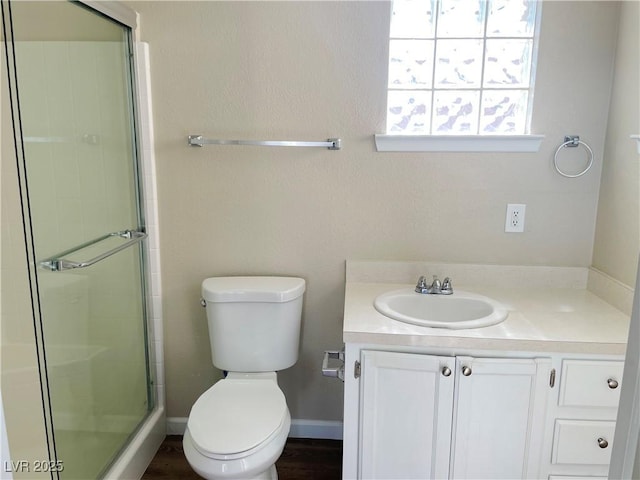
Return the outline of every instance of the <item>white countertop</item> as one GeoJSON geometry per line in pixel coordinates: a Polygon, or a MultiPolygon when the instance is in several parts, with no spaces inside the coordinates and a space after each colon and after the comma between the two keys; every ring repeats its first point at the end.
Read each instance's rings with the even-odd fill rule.
{"type": "Polygon", "coordinates": [[[478,287],[474,286],[454,285],[454,289],[477,293],[493,298],[508,308],[509,316],[502,324],[481,328],[457,330],[425,327],[408,324],[391,319],[379,313],[373,306],[373,301],[378,295],[391,290],[416,287],[411,284],[387,283],[369,283],[348,280],[346,284],[343,335],[344,343],[395,345],[414,347],[441,347],[445,348],[559,352],[621,355],[625,353],[629,324],[629,317],[586,289],[549,287],[512,288],[501,286],[478,287]]]}

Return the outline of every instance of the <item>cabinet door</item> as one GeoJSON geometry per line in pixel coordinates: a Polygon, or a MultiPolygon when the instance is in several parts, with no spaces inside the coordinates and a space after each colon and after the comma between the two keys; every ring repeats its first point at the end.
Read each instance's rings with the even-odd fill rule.
{"type": "Polygon", "coordinates": [[[365,479],[427,479],[448,477],[455,366],[454,358],[402,353],[374,351],[362,351],[361,399],[360,464],[359,477],[365,479]]]}
{"type": "Polygon", "coordinates": [[[451,478],[460,479],[498,479],[537,478],[544,427],[546,402],[549,388],[548,382],[551,363],[549,359],[499,359],[458,357],[456,365],[456,400],[454,410],[454,422],[452,443],[451,478]]]}

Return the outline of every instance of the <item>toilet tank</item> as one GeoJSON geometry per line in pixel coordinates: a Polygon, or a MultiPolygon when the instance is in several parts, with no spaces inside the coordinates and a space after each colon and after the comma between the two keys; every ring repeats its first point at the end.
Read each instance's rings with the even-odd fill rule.
{"type": "Polygon", "coordinates": [[[213,363],[219,369],[237,372],[265,372],[282,370],[294,365],[298,358],[302,307],[305,282],[303,278],[291,277],[261,276],[238,277],[216,277],[204,279],[202,286],[202,296],[205,301],[213,363]]]}

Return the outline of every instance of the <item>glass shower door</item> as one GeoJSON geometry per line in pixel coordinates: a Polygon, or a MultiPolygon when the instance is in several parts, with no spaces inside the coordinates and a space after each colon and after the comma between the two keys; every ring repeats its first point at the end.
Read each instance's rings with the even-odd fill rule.
{"type": "Polygon", "coordinates": [[[103,473],[153,407],[146,337],[145,285],[143,264],[144,226],[140,206],[140,189],[137,165],[131,59],[131,32],[124,26],[75,2],[11,2],[18,104],[13,107],[20,120],[26,195],[25,215],[34,259],[36,322],[42,338],[47,384],[44,400],[50,412],[55,459],[62,468],[60,479],[94,479],[103,473]]]}

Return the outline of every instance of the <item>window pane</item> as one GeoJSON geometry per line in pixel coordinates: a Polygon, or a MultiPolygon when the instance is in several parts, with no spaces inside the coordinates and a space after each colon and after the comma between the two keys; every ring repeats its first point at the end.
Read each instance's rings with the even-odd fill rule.
{"type": "Polygon", "coordinates": [[[520,133],[525,131],[526,126],[528,94],[528,90],[484,90],[482,97],[482,104],[480,120],[480,133],[494,133],[498,134],[509,133],[520,133]]]}
{"type": "Polygon", "coordinates": [[[419,91],[388,91],[387,132],[402,133],[429,134],[429,114],[431,110],[431,92],[419,91]]]}
{"type": "Polygon", "coordinates": [[[438,37],[448,37],[465,38],[482,37],[484,34],[484,24],[486,1],[482,0],[441,0],[438,19],[437,34],[438,37]]]}
{"type": "Polygon", "coordinates": [[[478,122],[477,122],[479,102],[479,91],[467,90],[469,91],[438,91],[434,92],[433,124],[432,134],[477,134],[478,122]]]}
{"type": "Polygon", "coordinates": [[[432,81],[433,49],[433,40],[390,40],[389,83],[389,88],[430,88],[432,81]]]}
{"type": "Polygon", "coordinates": [[[410,134],[522,134],[528,131],[531,98],[533,94],[532,76],[536,39],[538,0],[392,0],[389,53],[387,132],[410,134]]]}
{"type": "Polygon", "coordinates": [[[464,40],[440,40],[437,42],[435,82],[435,86],[441,88],[478,88],[481,86],[482,64],[482,40],[470,39],[464,40]]]}
{"type": "Polygon", "coordinates": [[[532,40],[522,40],[511,39],[507,40],[486,40],[486,53],[484,79],[484,87],[496,87],[500,85],[504,85],[510,87],[522,87],[526,88],[529,87],[531,58],[532,40]]]}
{"type": "Polygon", "coordinates": [[[391,19],[390,38],[434,38],[435,22],[432,7],[432,2],[423,0],[394,0],[391,19]]]}
{"type": "Polygon", "coordinates": [[[492,37],[512,37],[533,36],[536,14],[536,2],[509,0],[491,0],[489,8],[487,23],[487,36],[492,37]]]}

